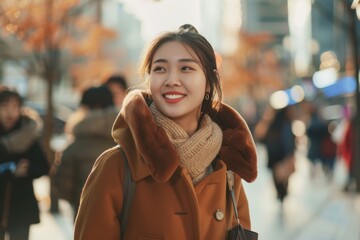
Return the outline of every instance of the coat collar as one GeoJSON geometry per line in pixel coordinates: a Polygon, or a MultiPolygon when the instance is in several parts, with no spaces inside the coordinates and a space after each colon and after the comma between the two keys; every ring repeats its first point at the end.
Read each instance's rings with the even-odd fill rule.
{"type": "MultiPolygon", "coordinates": [[[[110,134],[112,129],[113,124],[119,110],[114,107],[108,107],[110,108],[90,110],[82,114],[76,119],[73,119],[71,124],[67,124],[66,129],[76,137],[86,137],[93,136],[101,138],[108,138],[112,139],[110,134]]],[[[76,112],[74,117],[76,118],[76,112]]]]}
{"type": "MultiPolygon", "coordinates": [[[[159,182],[164,182],[168,181],[178,167],[180,161],[178,153],[166,134],[165,130],[156,124],[148,107],[151,97],[149,94],[139,90],[133,90],[128,94],[124,100],[122,108],[113,126],[112,134],[115,141],[123,147],[127,155],[132,172],[135,181],[149,174],[159,182]],[[135,149],[139,151],[132,151],[135,149]]],[[[248,182],[254,181],[257,176],[257,161],[256,150],[254,142],[248,127],[244,120],[236,111],[224,103],[215,120],[223,131],[223,143],[219,155],[219,159],[223,160],[227,165],[228,169],[232,170],[242,178],[248,182]]]]}
{"type": "Polygon", "coordinates": [[[0,137],[0,143],[5,147],[8,152],[13,153],[19,153],[25,151],[33,144],[34,140],[38,138],[39,134],[42,130],[43,124],[41,118],[38,113],[34,110],[30,108],[24,107],[22,114],[20,118],[20,122],[18,126],[13,129],[9,132],[1,136],[0,137]]]}

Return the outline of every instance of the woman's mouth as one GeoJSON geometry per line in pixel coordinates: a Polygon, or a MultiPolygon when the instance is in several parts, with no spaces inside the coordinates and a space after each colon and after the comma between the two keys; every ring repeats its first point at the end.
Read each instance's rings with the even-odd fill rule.
{"type": "Polygon", "coordinates": [[[164,97],[166,102],[171,103],[177,103],[184,99],[184,97],[187,95],[183,94],[165,94],[163,95],[164,97]]]}

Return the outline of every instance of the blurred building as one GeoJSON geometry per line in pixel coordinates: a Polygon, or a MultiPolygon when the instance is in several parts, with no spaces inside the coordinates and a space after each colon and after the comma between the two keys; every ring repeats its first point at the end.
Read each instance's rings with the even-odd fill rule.
{"type": "Polygon", "coordinates": [[[259,32],[269,32],[275,36],[274,44],[281,46],[283,45],[284,38],[289,35],[288,17],[288,13],[287,0],[271,0],[273,1],[265,0],[241,0],[243,11],[243,24],[242,26],[243,30],[254,33],[259,32]]]}
{"type": "MultiPolygon", "coordinates": [[[[312,5],[312,12],[311,16],[312,20],[312,37],[316,45],[316,49],[313,60],[314,62],[315,71],[319,69],[321,62],[320,56],[325,52],[330,51],[334,53],[340,64],[340,71],[344,72],[348,63],[349,58],[351,58],[354,51],[350,41],[352,32],[350,25],[352,16],[350,15],[356,10],[350,9],[350,7],[352,0],[339,1],[335,0],[315,0],[312,5]]],[[[356,24],[356,32],[358,40],[360,39],[360,24],[356,24]]],[[[358,45],[358,51],[360,50],[358,45]]]]}
{"type": "Polygon", "coordinates": [[[142,50],[144,44],[144,40],[141,34],[141,22],[130,10],[126,8],[126,5],[120,2],[112,1],[104,1],[103,6],[103,14],[102,23],[106,26],[110,28],[115,30],[118,34],[117,40],[114,44],[107,47],[107,50],[112,52],[118,54],[113,56],[118,61],[117,63],[121,71],[125,69],[123,67],[127,65],[127,61],[132,62],[136,62],[142,50]]]}

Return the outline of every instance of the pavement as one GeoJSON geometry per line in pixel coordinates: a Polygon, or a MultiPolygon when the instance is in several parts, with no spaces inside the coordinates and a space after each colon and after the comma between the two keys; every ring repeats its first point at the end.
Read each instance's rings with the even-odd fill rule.
{"type": "MultiPolygon", "coordinates": [[[[311,174],[311,165],[305,157],[304,151],[300,149],[297,154],[296,163],[296,172],[291,176],[289,184],[289,193],[282,207],[278,202],[270,173],[266,166],[266,155],[263,145],[257,146],[259,160],[258,165],[259,172],[257,180],[250,184],[244,183],[249,203],[253,230],[259,232],[259,240],[360,240],[360,194],[343,192],[342,188],[346,180],[346,170],[341,161],[337,161],[333,177],[330,181],[322,172],[320,168],[315,168],[315,173],[311,174]]],[[[73,240],[73,217],[71,208],[66,201],[60,200],[59,205],[60,212],[55,214],[49,212],[50,201],[49,194],[49,177],[42,177],[34,183],[41,210],[41,223],[32,226],[30,230],[30,240],[73,240]]]]}
{"type": "Polygon", "coordinates": [[[342,190],[347,178],[347,172],[341,160],[337,161],[332,179],[327,178],[318,165],[315,168],[314,174],[311,174],[312,167],[309,161],[305,156],[305,151],[300,149],[296,156],[296,170],[289,180],[289,193],[284,202],[282,207],[276,199],[276,193],[273,185],[271,172],[266,167],[266,156],[264,147],[259,144],[257,148],[259,159],[259,171],[257,180],[253,183],[244,185],[246,190],[249,202],[252,222],[252,230],[259,232],[259,239],[272,240],[360,240],[360,195],[355,193],[345,193],[342,190]]]}
{"type": "Polygon", "coordinates": [[[30,229],[30,233],[29,240],[73,240],[73,214],[72,209],[70,205],[67,201],[63,200],[59,200],[59,213],[50,213],[50,198],[49,194],[50,190],[50,182],[48,177],[45,176],[38,179],[36,179],[34,183],[35,193],[36,196],[39,201],[39,205],[41,213],[40,216],[40,223],[32,225],[30,229]]]}

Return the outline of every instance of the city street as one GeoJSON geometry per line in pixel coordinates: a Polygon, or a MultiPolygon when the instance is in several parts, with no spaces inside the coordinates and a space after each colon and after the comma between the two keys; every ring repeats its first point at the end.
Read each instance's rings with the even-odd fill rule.
{"type": "MultiPolygon", "coordinates": [[[[216,185],[223,188],[227,185],[224,177],[222,184],[214,184],[208,165],[218,154],[249,182],[255,178],[254,151],[244,120],[256,143],[258,175],[253,183],[243,182],[250,210],[251,229],[259,234],[259,240],[360,240],[360,0],[181,0],[77,0],[44,0],[28,1],[0,0],[0,171],[0,224],[5,230],[38,221],[37,200],[40,210],[40,223],[30,226],[29,240],[74,240],[74,208],[64,199],[54,199],[54,194],[78,203],[82,188],[95,161],[105,149],[120,143],[144,157],[145,167],[135,162],[133,172],[142,174],[151,168],[152,180],[137,188],[146,197],[137,195],[135,209],[144,214],[135,229],[138,235],[143,225],[147,228],[139,234],[155,238],[158,225],[171,232],[192,217],[183,208],[195,205],[186,197],[193,195],[181,184],[150,182],[166,179],[176,167],[170,162],[163,164],[150,156],[155,156],[164,161],[179,157],[190,178],[212,186],[201,193],[198,203],[221,203],[216,185]],[[219,153],[211,144],[224,146],[219,153]],[[171,222],[170,210],[177,211],[171,222]]],[[[218,223],[213,226],[210,206],[205,211],[193,212],[203,225],[200,229],[187,229],[182,238],[194,234],[214,236],[208,229],[217,231],[218,223]]],[[[112,162],[114,167],[100,167],[100,182],[94,192],[121,192],[110,188],[117,162],[112,162]]],[[[219,210],[225,211],[224,219],[229,218],[228,209],[213,206],[216,219],[219,210]]],[[[29,232],[15,229],[12,238],[29,232]]],[[[95,209],[107,212],[103,204],[95,209]]],[[[95,216],[95,229],[100,229],[97,220],[95,216]]],[[[104,231],[100,231],[100,238],[106,238],[104,231]]],[[[112,159],[111,155],[104,154],[104,159],[112,159]]]]}
{"type": "Polygon", "coordinates": [[[264,160],[264,150],[262,146],[258,146],[259,158],[259,175],[255,183],[245,185],[249,199],[252,218],[252,228],[259,233],[260,239],[281,240],[360,240],[360,234],[360,195],[352,193],[343,193],[341,189],[346,179],[346,172],[344,167],[341,163],[337,163],[334,175],[333,180],[329,182],[322,172],[317,170],[314,177],[310,177],[310,166],[308,160],[303,157],[303,153],[300,150],[297,155],[296,171],[290,179],[289,188],[289,194],[284,203],[282,215],[276,197],[275,190],[272,184],[271,174],[266,168],[264,160]]]}
{"type": "MultiPolygon", "coordinates": [[[[264,152],[264,147],[258,145],[259,165],[259,172],[258,179],[253,183],[245,185],[249,200],[252,219],[252,228],[259,233],[259,239],[270,240],[360,240],[360,195],[352,193],[345,194],[341,190],[343,184],[346,178],[344,166],[339,163],[337,164],[333,179],[331,182],[318,170],[314,177],[310,177],[309,163],[300,150],[297,156],[296,171],[290,180],[289,195],[285,201],[282,214],[280,210],[280,206],[276,200],[270,172],[266,169],[266,158],[264,152]]],[[[64,201],[60,201],[60,214],[52,214],[48,211],[49,201],[48,192],[49,186],[47,176],[36,181],[35,185],[37,196],[39,197],[42,211],[41,216],[41,223],[32,227],[30,240],[40,240],[44,239],[59,240],[69,240],[73,238],[72,212],[70,206],[64,201]]]]}

